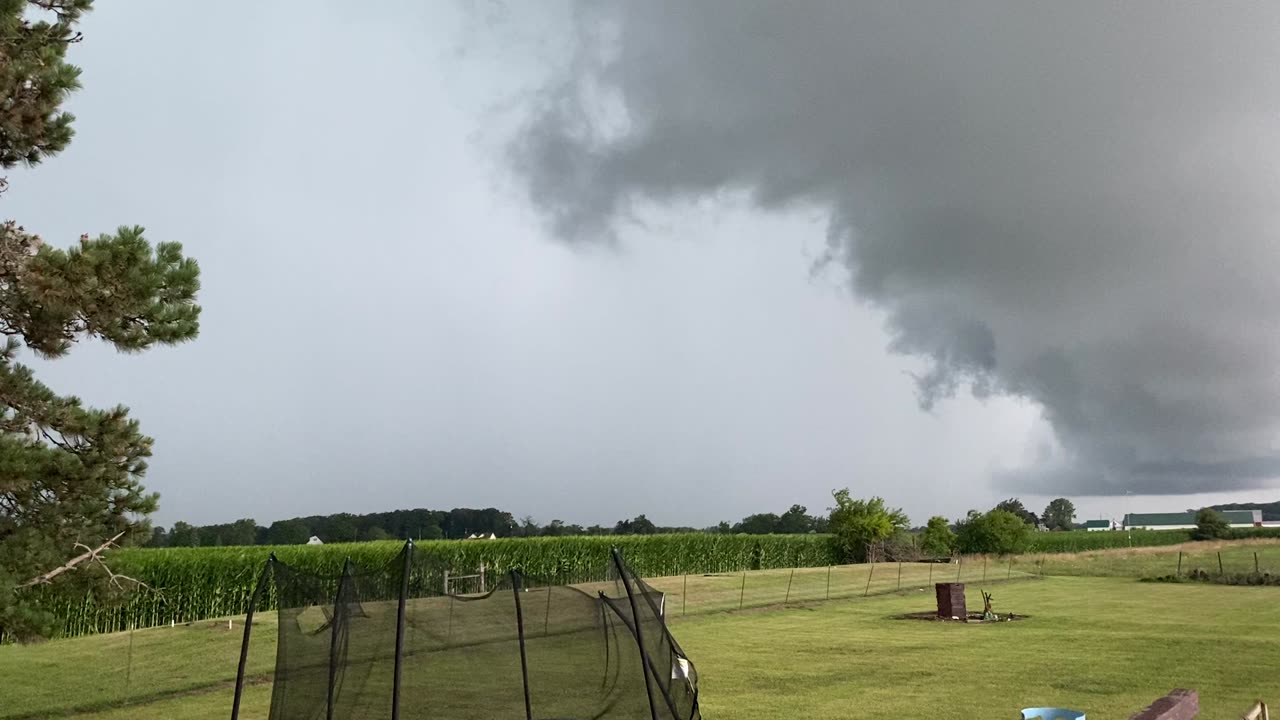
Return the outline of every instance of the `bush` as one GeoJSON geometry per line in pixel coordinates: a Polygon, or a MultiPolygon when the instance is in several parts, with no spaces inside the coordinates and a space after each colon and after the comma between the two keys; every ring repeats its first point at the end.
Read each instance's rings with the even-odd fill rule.
{"type": "Polygon", "coordinates": [[[971,510],[966,519],[959,524],[956,536],[956,547],[961,553],[972,554],[993,554],[1004,555],[1024,552],[1029,544],[1033,530],[1021,517],[1009,511],[995,509],[983,514],[971,510]]]}
{"type": "Polygon", "coordinates": [[[1194,540],[1202,540],[1225,539],[1231,537],[1231,527],[1225,516],[1220,512],[1212,508],[1201,508],[1196,515],[1197,528],[1191,533],[1194,540]]]}
{"type": "Polygon", "coordinates": [[[888,540],[883,543],[880,549],[876,554],[877,558],[889,561],[914,562],[921,559],[921,551],[917,537],[913,534],[906,530],[899,530],[888,540]]]}
{"type": "Polygon", "coordinates": [[[880,548],[897,533],[907,528],[908,522],[906,515],[899,509],[888,508],[882,498],[874,497],[868,500],[855,500],[850,497],[849,489],[832,491],[837,506],[830,513],[829,526],[836,555],[840,562],[864,562],[877,560],[876,550],[880,548]]]}
{"type": "Polygon", "coordinates": [[[931,557],[941,557],[950,556],[954,550],[956,539],[955,534],[950,528],[947,519],[941,516],[935,516],[930,518],[921,536],[921,547],[925,555],[931,557]]]}

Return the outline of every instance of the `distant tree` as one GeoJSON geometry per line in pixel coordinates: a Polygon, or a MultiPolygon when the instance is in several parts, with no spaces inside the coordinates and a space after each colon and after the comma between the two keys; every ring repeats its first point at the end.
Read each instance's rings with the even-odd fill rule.
{"type": "Polygon", "coordinates": [[[818,516],[810,515],[810,521],[811,525],[810,532],[825,534],[829,532],[829,516],[817,515],[818,516]]]}
{"type": "Polygon", "coordinates": [[[956,535],[956,547],[961,553],[972,554],[994,554],[1005,555],[1023,552],[1029,544],[1033,530],[1024,519],[1012,512],[1000,509],[994,509],[984,514],[971,510],[966,519],[958,524],[956,535]]]}
{"type": "Polygon", "coordinates": [[[223,539],[222,545],[246,546],[255,544],[257,525],[253,519],[240,519],[230,524],[226,535],[223,539]]]}
{"type": "Polygon", "coordinates": [[[173,526],[169,534],[169,546],[174,547],[193,547],[199,545],[199,538],[197,529],[191,525],[182,521],[178,521],[173,526]]]}
{"type": "Polygon", "coordinates": [[[425,526],[421,529],[419,537],[423,540],[436,540],[443,539],[445,536],[444,532],[439,525],[431,524],[425,526]]]}
{"type": "Polygon", "coordinates": [[[721,521],[718,525],[710,529],[712,531],[719,534],[729,534],[733,532],[732,526],[727,521],[721,521]]]}
{"type": "Polygon", "coordinates": [[[757,535],[770,534],[780,532],[780,517],[773,513],[761,513],[748,516],[733,527],[733,532],[737,533],[757,535]]]}
{"type": "Polygon", "coordinates": [[[570,534],[568,526],[561,519],[553,519],[549,524],[541,529],[541,535],[551,537],[565,536],[570,534]]]}
{"type": "Polygon", "coordinates": [[[194,530],[197,537],[196,544],[201,547],[219,547],[224,544],[220,526],[197,526],[194,530]]]}
{"type": "MultiPolygon", "coordinates": [[[[300,519],[292,519],[273,522],[268,529],[267,536],[268,544],[275,545],[289,545],[304,544],[309,540],[311,532],[308,526],[300,519]]],[[[175,524],[175,532],[178,525],[175,524]]]]}
{"type": "Polygon", "coordinates": [[[1046,507],[1041,518],[1049,530],[1059,530],[1064,531],[1073,529],[1076,513],[1073,503],[1065,498],[1058,498],[1051,501],[1046,507]]]}
{"type": "Polygon", "coordinates": [[[169,538],[165,528],[161,526],[157,526],[153,528],[151,537],[145,545],[146,547],[157,548],[169,547],[169,538]]]}
{"type": "Polygon", "coordinates": [[[1201,540],[1224,539],[1230,537],[1230,524],[1225,515],[1215,509],[1206,507],[1197,511],[1196,516],[1197,527],[1192,533],[1193,539],[1201,540]]]}
{"type": "Polygon", "coordinates": [[[995,509],[1006,511],[1018,516],[1026,523],[1033,526],[1039,525],[1039,519],[1036,514],[1026,509],[1022,502],[1017,498],[1011,498],[1001,502],[996,505],[995,509]]]}
{"type": "Polygon", "coordinates": [[[314,527],[313,532],[323,541],[327,543],[353,542],[357,540],[359,532],[355,517],[346,513],[342,513],[328,517],[326,521],[314,527]]]}
{"type": "Polygon", "coordinates": [[[829,523],[837,555],[844,561],[862,562],[875,559],[875,549],[893,536],[897,531],[906,529],[908,522],[906,515],[899,509],[888,508],[881,497],[874,497],[868,500],[855,500],[850,497],[849,489],[833,490],[833,495],[836,505],[830,511],[829,523]]]}
{"type": "Polygon", "coordinates": [[[811,532],[813,524],[805,506],[793,504],[788,511],[782,514],[779,518],[776,532],[783,534],[801,534],[811,532]]]}
{"type": "Polygon", "coordinates": [[[614,530],[614,534],[621,535],[641,535],[654,534],[657,532],[657,528],[643,513],[630,520],[624,520],[617,523],[614,530]]]}
{"type": "Polygon", "coordinates": [[[379,526],[372,526],[363,533],[363,539],[367,541],[383,541],[393,538],[388,531],[379,526]]]}
{"type": "Polygon", "coordinates": [[[647,518],[644,514],[640,514],[632,520],[632,529],[634,533],[643,535],[648,534],[654,534],[658,532],[657,526],[647,518]]]}
{"type": "Polygon", "coordinates": [[[946,518],[941,516],[932,516],[921,534],[921,548],[924,554],[931,557],[948,557],[953,552],[956,540],[954,532],[952,531],[946,518]]]}

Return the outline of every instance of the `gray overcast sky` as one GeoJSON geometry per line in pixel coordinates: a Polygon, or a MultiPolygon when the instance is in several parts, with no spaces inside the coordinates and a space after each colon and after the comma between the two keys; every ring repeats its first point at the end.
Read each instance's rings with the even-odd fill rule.
{"type": "Polygon", "coordinates": [[[1036,512],[1055,494],[1072,496],[1085,517],[1271,496],[1277,417],[1274,219],[1277,18],[1193,16],[1188,5],[1153,27],[1141,10],[1076,12],[975,5],[973,14],[913,3],[917,18],[851,4],[601,2],[523,17],[497,6],[404,2],[369,8],[318,2],[192,4],[101,1],[70,54],[84,69],[72,148],[39,168],[12,172],[3,212],[58,245],[123,224],[145,224],[150,240],[180,240],[203,267],[202,334],[193,344],[125,357],[96,345],[40,367],[42,380],[97,405],[126,403],[158,442],[147,485],[163,494],[158,523],[274,519],[312,513],[493,505],[545,521],[605,523],[643,512],[659,523],[705,525],[800,503],[823,510],[834,486],[884,496],[919,522],[1020,494],[1036,512]]]}

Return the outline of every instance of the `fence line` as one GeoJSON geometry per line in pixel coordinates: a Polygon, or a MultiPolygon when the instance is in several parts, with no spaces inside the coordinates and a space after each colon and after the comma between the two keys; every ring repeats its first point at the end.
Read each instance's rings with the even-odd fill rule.
{"type": "MultiPolygon", "coordinates": [[[[923,591],[930,588],[938,578],[933,562],[896,561],[897,568],[887,573],[884,562],[724,573],[691,574],[660,578],[647,578],[646,582],[657,590],[667,594],[667,608],[678,608],[681,616],[775,606],[793,605],[923,591]]],[[[980,563],[977,557],[957,558],[941,563],[957,569],[954,575],[943,574],[941,579],[972,584],[998,584],[1037,577],[1039,569],[1037,561],[1020,558],[989,558],[980,563]],[[1003,577],[991,571],[1003,566],[1003,577]]],[[[591,584],[581,586],[590,590],[591,584]]]]}

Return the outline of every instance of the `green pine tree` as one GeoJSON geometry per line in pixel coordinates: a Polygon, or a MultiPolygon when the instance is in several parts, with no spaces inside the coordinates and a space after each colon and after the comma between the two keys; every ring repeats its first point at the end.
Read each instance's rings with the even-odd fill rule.
{"type": "MultiPolygon", "coordinates": [[[[42,384],[16,359],[23,345],[43,358],[60,358],[78,341],[96,337],[127,353],[190,340],[198,334],[198,266],[174,243],[148,244],[140,227],[126,227],[90,240],[86,234],[69,250],[47,245],[13,221],[0,224],[0,404],[0,634],[24,640],[48,635],[56,621],[39,603],[43,585],[63,586],[63,591],[107,594],[128,588],[93,556],[84,553],[114,539],[117,544],[147,541],[150,531],[146,518],[157,506],[157,496],[140,485],[153,444],[125,408],[93,409],[42,384]]],[[[65,61],[66,50],[80,38],[76,25],[92,0],[0,0],[0,167],[36,164],[64,149],[72,138],[72,118],[60,105],[78,85],[79,70],[65,61]]]]}

